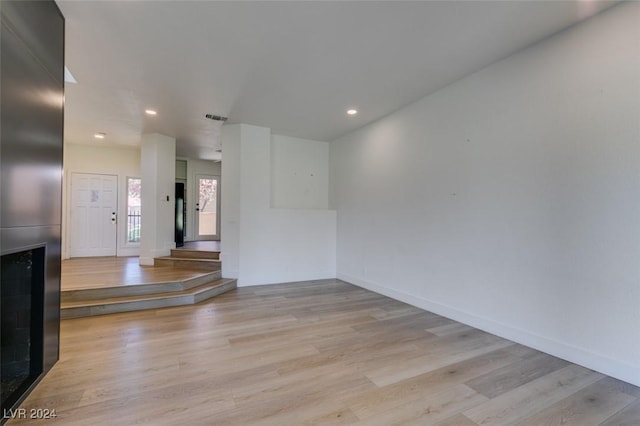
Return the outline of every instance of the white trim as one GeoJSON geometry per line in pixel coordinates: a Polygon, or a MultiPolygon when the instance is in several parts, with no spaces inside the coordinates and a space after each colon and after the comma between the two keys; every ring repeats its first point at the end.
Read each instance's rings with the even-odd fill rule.
{"type": "Polygon", "coordinates": [[[140,265],[149,266],[154,266],[154,258],[152,257],[139,257],[139,263],[140,265]]]}
{"type": "Polygon", "coordinates": [[[420,297],[409,294],[351,276],[347,274],[338,273],[337,278],[355,285],[460,322],[555,356],[597,371],[612,377],[640,386],[640,365],[633,365],[592,352],[588,350],[534,334],[524,330],[486,318],[476,316],[449,306],[420,297]]]}
{"type": "Polygon", "coordinates": [[[191,204],[194,206],[193,217],[193,233],[192,237],[194,241],[205,241],[209,240],[220,241],[221,210],[221,176],[209,173],[194,172],[193,176],[194,186],[194,198],[191,204]],[[199,203],[199,187],[200,179],[212,179],[216,181],[216,234],[210,235],[199,235],[199,215],[196,210],[196,204],[199,203]]]}

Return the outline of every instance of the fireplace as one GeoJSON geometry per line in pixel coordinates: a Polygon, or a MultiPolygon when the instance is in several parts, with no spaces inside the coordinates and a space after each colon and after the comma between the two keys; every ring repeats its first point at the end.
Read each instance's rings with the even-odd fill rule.
{"type": "Polygon", "coordinates": [[[1,343],[0,366],[1,412],[5,412],[15,405],[18,400],[36,381],[43,372],[45,255],[45,247],[35,247],[30,249],[3,255],[1,259],[0,280],[0,308],[1,326],[0,337],[1,343]]]}

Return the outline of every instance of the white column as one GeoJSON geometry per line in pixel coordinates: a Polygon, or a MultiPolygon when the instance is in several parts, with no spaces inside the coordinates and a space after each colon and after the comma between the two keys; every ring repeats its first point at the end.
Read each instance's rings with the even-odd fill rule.
{"type": "Polygon", "coordinates": [[[147,134],[142,136],[141,149],[141,180],[142,184],[141,203],[141,227],[140,256],[139,261],[141,265],[152,265],[155,257],[166,256],[170,254],[170,249],[175,248],[174,235],[174,226],[175,161],[175,139],[161,134],[147,134]]]}
{"type": "Polygon", "coordinates": [[[222,277],[237,278],[241,283],[248,270],[243,273],[240,269],[241,264],[248,269],[252,269],[253,261],[256,254],[264,255],[264,246],[256,243],[269,226],[267,218],[270,200],[270,129],[246,124],[224,125],[221,132],[223,152],[222,171],[222,210],[221,215],[223,234],[221,240],[222,277]]]}
{"type": "Polygon", "coordinates": [[[221,164],[222,168],[221,176],[224,183],[221,188],[221,199],[225,201],[221,203],[221,228],[222,232],[221,241],[222,276],[229,278],[239,278],[240,234],[240,213],[241,177],[240,173],[241,163],[241,125],[222,125],[221,132],[222,146],[224,159],[221,164]]]}

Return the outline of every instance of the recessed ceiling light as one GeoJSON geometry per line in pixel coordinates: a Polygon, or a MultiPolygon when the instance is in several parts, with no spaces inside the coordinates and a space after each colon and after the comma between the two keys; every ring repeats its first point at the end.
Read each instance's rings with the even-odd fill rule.
{"type": "Polygon", "coordinates": [[[347,114],[352,116],[357,114],[359,112],[355,109],[349,109],[348,111],[347,109],[347,114]]]}
{"type": "Polygon", "coordinates": [[[148,115],[154,116],[157,115],[157,111],[150,109],[146,109],[145,112],[148,115]]]}
{"type": "Polygon", "coordinates": [[[99,139],[105,139],[106,135],[107,134],[103,132],[99,132],[94,134],[94,138],[99,139]]]}

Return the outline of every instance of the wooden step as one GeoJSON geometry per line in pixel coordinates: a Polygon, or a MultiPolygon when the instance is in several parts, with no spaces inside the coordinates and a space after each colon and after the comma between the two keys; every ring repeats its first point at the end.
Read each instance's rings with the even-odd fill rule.
{"type": "Polygon", "coordinates": [[[219,260],[220,255],[220,251],[207,251],[187,249],[171,249],[171,257],[178,258],[187,258],[191,259],[193,258],[202,259],[208,259],[219,260]]]}
{"type": "Polygon", "coordinates": [[[91,300],[68,301],[61,303],[61,318],[66,319],[125,312],[155,309],[167,307],[194,304],[231,290],[237,288],[237,279],[218,279],[189,289],[178,291],[172,291],[163,293],[147,294],[91,300]]]}
{"type": "Polygon", "coordinates": [[[63,290],[61,293],[61,302],[68,302],[134,296],[172,292],[177,292],[187,290],[217,280],[221,279],[221,270],[208,272],[210,271],[201,270],[202,273],[180,281],[172,281],[118,286],[99,288],[95,288],[71,290],[63,290]]]}
{"type": "Polygon", "coordinates": [[[202,270],[217,271],[221,269],[221,261],[212,259],[202,258],[184,258],[169,256],[156,258],[154,260],[154,266],[170,266],[176,268],[197,269],[202,270]]]}

